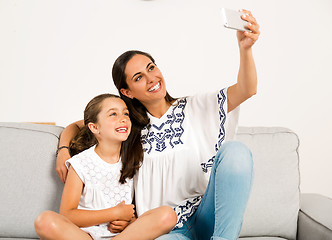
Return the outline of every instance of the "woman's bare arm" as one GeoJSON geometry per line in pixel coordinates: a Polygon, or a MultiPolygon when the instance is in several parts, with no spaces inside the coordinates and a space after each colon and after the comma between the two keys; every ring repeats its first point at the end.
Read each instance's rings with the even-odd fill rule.
{"type": "Polygon", "coordinates": [[[227,92],[228,98],[228,113],[234,109],[246,100],[256,94],[257,88],[257,76],[256,69],[254,61],[252,54],[252,49],[248,50],[240,50],[240,66],[238,74],[238,78],[237,83],[230,87],[227,92]]]}
{"type": "Polygon", "coordinates": [[[248,28],[253,32],[242,32],[238,31],[237,34],[238,41],[240,53],[240,65],[238,75],[237,83],[230,87],[229,88],[227,93],[228,97],[228,113],[234,109],[247,99],[256,94],[257,88],[257,74],[252,51],[252,47],[259,37],[260,33],[258,24],[256,20],[252,15],[250,11],[244,10],[242,11],[245,15],[245,17],[241,17],[249,23],[248,28]]]}
{"type": "MultiPolygon", "coordinates": [[[[60,136],[59,143],[59,147],[65,146],[69,147],[69,145],[71,141],[77,134],[84,125],[84,121],[80,120],[69,125],[63,130],[60,136]]],[[[69,149],[65,148],[61,148],[58,152],[56,163],[56,171],[60,179],[63,183],[65,183],[68,171],[65,165],[65,161],[69,159],[71,157],[69,153],[69,149]]]]}

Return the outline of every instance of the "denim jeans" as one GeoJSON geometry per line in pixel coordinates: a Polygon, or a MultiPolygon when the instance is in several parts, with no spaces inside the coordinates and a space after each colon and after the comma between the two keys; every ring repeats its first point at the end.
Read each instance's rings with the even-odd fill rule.
{"type": "Polygon", "coordinates": [[[253,173],[253,166],[252,155],[249,149],[242,143],[234,141],[230,141],[223,144],[216,155],[213,165],[208,185],[200,204],[196,211],[187,221],[183,227],[174,230],[169,233],[157,238],[157,240],[173,240],[177,239],[194,240],[216,239],[225,240],[236,240],[239,236],[242,224],[243,215],[248,201],[252,185],[253,173]]]}

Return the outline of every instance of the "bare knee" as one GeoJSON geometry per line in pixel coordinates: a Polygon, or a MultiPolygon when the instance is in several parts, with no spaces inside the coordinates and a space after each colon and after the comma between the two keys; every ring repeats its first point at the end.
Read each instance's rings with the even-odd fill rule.
{"type": "Polygon", "coordinates": [[[160,226],[166,233],[172,230],[176,224],[177,222],[177,216],[175,212],[171,207],[167,206],[163,206],[161,207],[160,208],[161,213],[160,218],[160,226]]]}
{"type": "Polygon", "coordinates": [[[57,219],[59,214],[56,213],[51,211],[45,211],[38,215],[34,222],[34,224],[37,235],[43,238],[49,239],[49,237],[54,236],[56,231],[57,231],[57,223],[56,219],[57,219]]]}

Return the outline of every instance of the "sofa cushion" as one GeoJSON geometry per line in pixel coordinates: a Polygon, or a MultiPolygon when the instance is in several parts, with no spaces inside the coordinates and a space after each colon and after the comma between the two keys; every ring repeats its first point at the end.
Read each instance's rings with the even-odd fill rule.
{"type": "Polygon", "coordinates": [[[246,127],[242,127],[238,129],[237,140],[246,144],[251,150],[253,154],[254,166],[255,171],[252,191],[245,214],[241,234],[244,237],[265,236],[280,237],[288,239],[296,239],[297,222],[299,207],[299,198],[300,194],[299,187],[299,158],[298,154],[299,140],[296,134],[290,130],[285,128],[265,128],[259,127],[252,128],[246,127]]]}
{"type": "Polygon", "coordinates": [[[0,210],[0,228],[0,237],[15,238],[36,238],[37,236],[34,230],[34,220],[38,214],[45,210],[49,210],[58,211],[59,208],[63,184],[60,181],[55,172],[55,157],[59,135],[63,129],[62,127],[24,123],[0,123],[0,181],[1,185],[0,192],[1,199],[0,210]]]}

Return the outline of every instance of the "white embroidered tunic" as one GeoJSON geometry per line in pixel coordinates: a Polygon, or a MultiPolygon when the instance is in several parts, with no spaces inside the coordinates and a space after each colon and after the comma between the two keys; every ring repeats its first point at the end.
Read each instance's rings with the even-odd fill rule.
{"type": "MultiPolygon", "coordinates": [[[[122,165],[121,159],[116,163],[112,164],[108,163],[101,159],[95,151],[95,146],[92,147],[74,156],[66,162],[67,169],[71,165],[82,181],[84,185],[83,191],[79,202],[78,209],[91,210],[100,210],[113,207],[123,201],[127,204],[131,204],[133,197],[133,179],[129,180],[124,184],[119,183],[122,165]]],[[[107,228],[109,223],[106,223],[81,229],[88,233],[95,239],[109,239],[117,234],[110,233],[107,228]]]]}
{"type": "Polygon", "coordinates": [[[214,158],[222,143],[226,140],[230,140],[234,137],[237,125],[239,112],[239,107],[227,114],[227,88],[221,91],[182,98],[177,100],[160,119],[156,118],[149,114],[150,122],[142,131],[142,137],[144,152],[144,161],[138,172],[134,178],[134,182],[136,205],[136,209],[139,216],[148,210],[163,205],[167,205],[174,208],[178,216],[178,222],[175,228],[182,227],[184,222],[195,212],[207,187],[214,158]]]}

